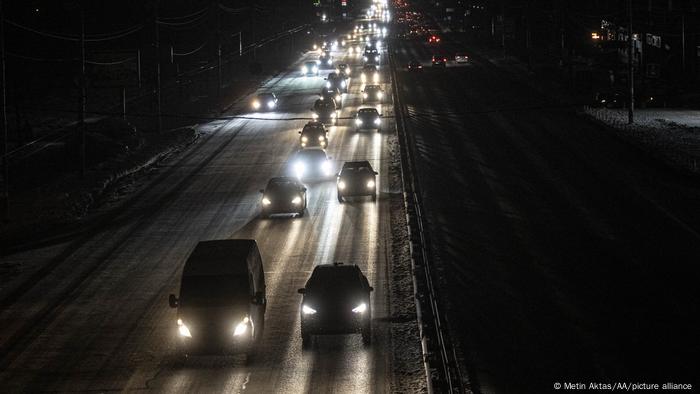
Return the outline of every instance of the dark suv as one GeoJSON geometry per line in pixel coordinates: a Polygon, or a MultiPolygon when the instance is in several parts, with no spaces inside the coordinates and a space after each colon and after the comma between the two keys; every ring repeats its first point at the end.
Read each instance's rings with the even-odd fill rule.
{"type": "Polygon", "coordinates": [[[304,288],[297,290],[303,297],[301,304],[301,324],[302,346],[307,347],[311,344],[312,335],[361,333],[364,345],[371,344],[371,312],[370,293],[373,289],[366,278],[357,265],[345,265],[341,263],[316,265],[304,288]]]}

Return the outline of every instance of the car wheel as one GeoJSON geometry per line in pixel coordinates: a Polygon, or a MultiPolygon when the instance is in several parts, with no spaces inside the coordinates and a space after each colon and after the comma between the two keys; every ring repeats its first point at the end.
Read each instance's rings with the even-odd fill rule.
{"type": "Polygon", "coordinates": [[[338,198],[338,202],[341,203],[343,203],[343,198],[339,193],[337,197],[338,198]]]}

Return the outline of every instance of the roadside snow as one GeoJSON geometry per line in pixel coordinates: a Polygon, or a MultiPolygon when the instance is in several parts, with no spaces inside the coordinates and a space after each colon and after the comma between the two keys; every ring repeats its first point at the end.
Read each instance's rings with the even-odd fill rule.
{"type": "Polygon", "coordinates": [[[700,160],[700,111],[696,110],[676,109],[636,109],[634,115],[634,125],[627,124],[627,109],[592,108],[585,105],[583,113],[614,130],[621,136],[650,154],[677,168],[695,173],[700,172],[699,166],[700,160]]]}

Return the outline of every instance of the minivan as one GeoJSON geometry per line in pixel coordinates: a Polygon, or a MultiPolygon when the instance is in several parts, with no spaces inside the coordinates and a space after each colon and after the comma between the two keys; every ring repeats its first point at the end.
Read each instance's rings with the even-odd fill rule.
{"type": "Polygon", "coordinates": [[[263,334],[266,304],[264,271],[261,256],[255,240],[247,239],[235,239],[231,240],[213,240],[199,242],[189,256],[183,268],[179,296],[170,295],[169,303],[172,308],[177,308],[177,335],[179,339],[179,353],[185,356],[193,354],[227,354],[244,353],[252,355],[263,334]]]}

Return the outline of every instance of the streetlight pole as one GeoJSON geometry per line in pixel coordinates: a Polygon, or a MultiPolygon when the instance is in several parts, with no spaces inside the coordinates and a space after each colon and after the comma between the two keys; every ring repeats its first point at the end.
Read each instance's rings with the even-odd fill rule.
{"type": "Polygon", "coordinates": [[[80,171],[81,177],[85,177],[86,173],[86,124],[85,120],[86,114],[86,67],[85,44],[85,3],[84,0],[81,4],[81,33],[80,37],[81,59],[81,67],[80,86],[81,90],[80,107],[80,171]]]}
{"type": "Polygon", "coordinates": [[[159,40],[160,42],[159,27],[159,3],[157,0],[155,3],[155,43],[156,65],[156,83],[157,127],[158,133],[162,132],[161,102],[161,70],[160,47],[159,40]]]}
{"type": "Polygon", "coordinates": [[[0,0],[0,70],[2,87],[1,98],[1,105],[0,112],[2,117],[1,121],[3,132],[3,149],[2,153],[3,179],[3,184],[4,188],[3,192],[2,215],[5,221],[9,221],[9,169],[8,146],[8,131],[7,124],[6,101],[6,80],[5,57],[5,43],[3,2],[0,0]]]}
{"type": "Polygon", "coordinates": [[[634,43],[632,29],[632,21],[633,17],[632,4],[632,0],[627,0],[628,16],[628,85],[629,93],[628,101],[629,99],[628,108],[628,124],[634,124],[634,65],[633,67],[634,59],[634,43]]]}

